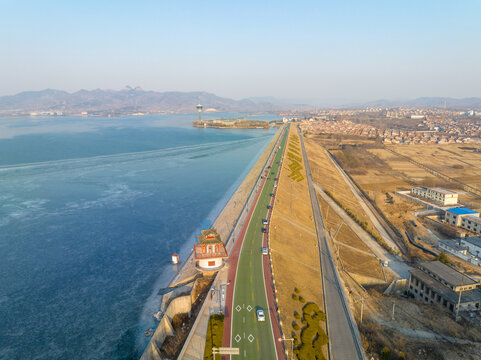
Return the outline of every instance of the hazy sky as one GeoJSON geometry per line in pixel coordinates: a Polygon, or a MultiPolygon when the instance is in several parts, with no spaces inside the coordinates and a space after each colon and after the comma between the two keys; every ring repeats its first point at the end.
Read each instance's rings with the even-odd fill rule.
{"type": "Polygon", "coordinates": [[[101,1],[43,1],[0,0],[0,96],[22,91],[52,88],[73,91],[98,88],[120,89],[127,84],[157,91],[191,91],[204,90],[228,97],[271,96],[322,103],[330,103],[429,96],[472,97],[481,95],[481,1],[389,1],[202,1],[162,0],[101,1]]]}

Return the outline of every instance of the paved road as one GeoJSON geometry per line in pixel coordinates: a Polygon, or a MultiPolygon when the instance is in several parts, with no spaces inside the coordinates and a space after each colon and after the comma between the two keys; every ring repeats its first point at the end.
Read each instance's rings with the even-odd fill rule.
{"type": "MultiPolygon", "coordinates": [[[[266,206],[273,203],[271,194],[274,190],[275,178],[278,176],[282,151],[277,151],[271,163],[272,168],[268,170],[268,177],[263,183],[254,207],[251,211],[250,218],[236,245],[239,249],[235,248],[229,259],[230,268],[229,279],[234,286],[232,293],[232,285],[228,287],[226,310],[226,316],[223,345],[240,348],[240,359],[274,359],[283,358],[283,350],[282,345],[275,341],[280,333],[276,310],[273,303],[272,290],[268,275],[264,271],[263,255],[261,249],[265,241],[262,220],[270,218],[270,212],[266,206]],[[256,309],[263,309],[265,314],[265,322],[257,322],[256,315],[256,309]]],[[[287,130],[282,136],[280,144],[283,151],[285,145],[287,130]]]]}
{"type": "Polygon", "coordinates": [[[300,131],[298,129],[301,142],[306,170],[307,177],[318,241],[320,252],[320,258],[323,288],[323,293],[325,304],[327,320],[327,329],[329,340],[329,358],[332,360],[345,360],[366,359],[362,346],[359,333],[347,303],[337,270],[334,263],[326,236],[322,217],[314,186],[306,152],[300,131]]]}

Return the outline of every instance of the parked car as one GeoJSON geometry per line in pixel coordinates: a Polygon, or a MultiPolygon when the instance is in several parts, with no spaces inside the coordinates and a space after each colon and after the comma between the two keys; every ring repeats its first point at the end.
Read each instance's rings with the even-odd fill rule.
{"type": "Polygon", "coordinates": [[[268,224],[268,220],[267,219],[263,219],[262,222],[262,224],[267,225],[268,224]]]}
{"type": "Polygon", "coordinates": [[[267,229],[265,227],[261,227],[263,228],[261,229],[263,233],[266,233],[267,229]]]}

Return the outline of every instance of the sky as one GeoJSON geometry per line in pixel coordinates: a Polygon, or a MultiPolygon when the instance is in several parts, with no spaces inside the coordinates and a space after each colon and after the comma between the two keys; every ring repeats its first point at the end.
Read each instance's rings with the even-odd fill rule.
{"type": "Polygon", "coordinates": [[[259,96],[269,96],[320,105],[332,105],[382,99],[408,99],[426,96],[457,97],[481,97],[481,1],[418,1],[268,1],[184,0],[48,1],[0,0],[0,95],[50,88],[72,92],[82,89],[122,89],[126,84],[156,91],[208,91],[220,96],[237,99],[259,96]]]}

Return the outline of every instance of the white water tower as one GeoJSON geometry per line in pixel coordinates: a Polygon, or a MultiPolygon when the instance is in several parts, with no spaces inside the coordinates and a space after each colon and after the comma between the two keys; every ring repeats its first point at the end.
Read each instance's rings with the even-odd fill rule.
{"type": "Polygon", "coordinates": [[[200,123],[201,119],[201,116],[203,108],[204,107],[200,104],[199,103],[196,107],[198,112],[198,120],[200,123]]]}

